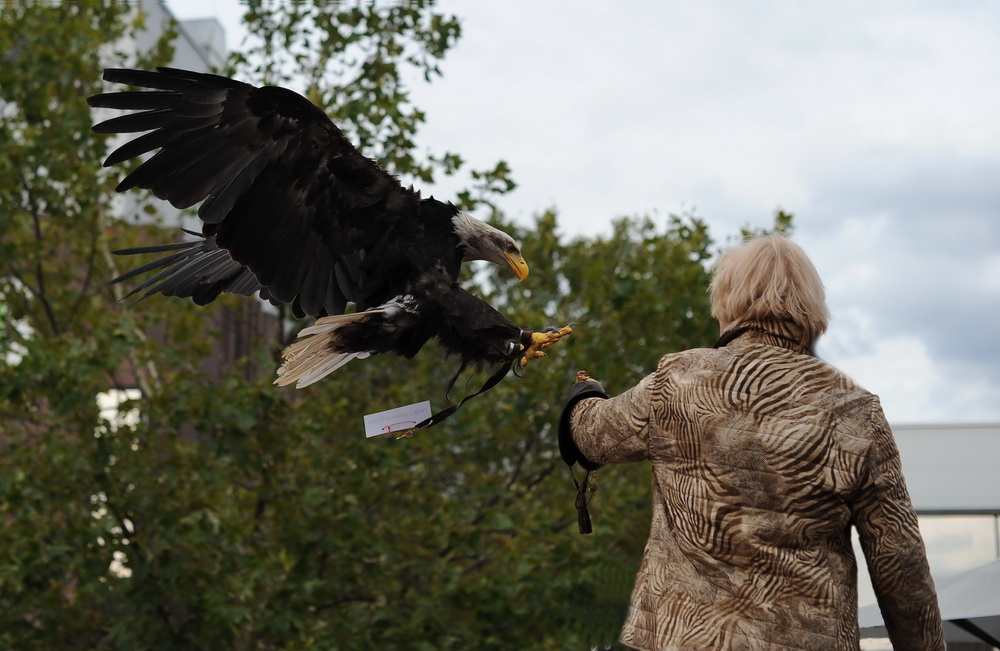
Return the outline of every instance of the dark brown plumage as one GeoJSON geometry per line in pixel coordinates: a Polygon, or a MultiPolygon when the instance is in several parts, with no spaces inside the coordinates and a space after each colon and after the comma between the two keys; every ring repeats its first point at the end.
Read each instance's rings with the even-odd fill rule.
{"type": "Polygon", "coordinates": [[[203,225],[199,240],[119,251],[124,254],[159,253],[166,255],[114,279],[117,283],[150,271],[159,271],[131,292],[187,297],[207,305],[224,292],[259,296],[272,302],[291,304],[297,314],[318,317],[318,322],[303,332],[311,336],[289,347],[277,383],[310,384],[354,358],[389,352],[410,358],[435,336],[447,351],[460,355],[463,364],[506,364],[521,355],[526,362],[566,333],[526,333],[486,303],[457,286],[462,261],[481,259],[511,268],[523,280],[528,270],[512,238],[445,203],[422,198],[358,151],[320,109],[293,91],[273,86],[257,87],[221,76],[160,67],[154,71],[106,69],[104,80],[152,90],[105,93],[88,98],[90,106],[134,111],[96,124],[95,133],[146,133],[120,146],[105,160],[105,167],[156,152],[121,181],[118,192],[140,187],[180,209],[196,205],[203,225]]]}

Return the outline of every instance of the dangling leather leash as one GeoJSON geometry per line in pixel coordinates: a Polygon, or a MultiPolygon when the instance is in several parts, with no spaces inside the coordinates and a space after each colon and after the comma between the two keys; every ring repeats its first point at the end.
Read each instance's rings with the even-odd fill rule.
{"type": "Polygon", "coordinates": [[[507,374],[511,366],[505,363],[496,370],[477,392],[467,395],[459,402],[436,413],[419,423],[402,435],[407,436],[411,436],[415,431],[428,428],[441,422],[454,413],[469,400],[489,390],[498,384],[507,374]]]}
{"type": "Polygon", "coordinates": [[[585,470],[585,474],[582,481],[577,481],[572,467],[570,467],[570,473],[576,487],[576,498],[575,503],[578,514],[578,526],[580,534],[591,534],[593,530],[588,508],[588,504],[597,490],[596,481],[596,474],[594,477],[595,482],[591,480],[591,470],[585,470]],[[589,487],[590,493],[589,499],[587,493],[589,487]]]}
{"type": "MultiPolygon", "coordinates": [[[[408,438],[416,431],[434,426],[456,412],[467,401],[493,388],[507,375],[508,371],[513,370],[515,376],[523,377],[518,371],[521,366],[521,362],[531,342],[531,331],[521,331],[520,335],[521,345],[510,343],[510,347],[505,354],[507,361],[497,369],[477,392],[466,396],[458,403],[436,413],[400,435],[408,438]]],[[[451,380],[448,386],[449,392],[459,376],[467,366],[463,365],[451,380]]],[[[541,332],[557,332],[557,328],[548,327],[541,332]]]]}

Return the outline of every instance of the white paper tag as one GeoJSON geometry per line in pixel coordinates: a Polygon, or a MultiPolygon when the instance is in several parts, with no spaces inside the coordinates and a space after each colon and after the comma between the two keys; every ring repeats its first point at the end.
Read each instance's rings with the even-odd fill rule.
{"type": "Polygon", "coordinates": [[[432,415],[430,404],[429,400],[364,416],[365,432],[368,438],[384,434],[404,432],[432,415]]]}

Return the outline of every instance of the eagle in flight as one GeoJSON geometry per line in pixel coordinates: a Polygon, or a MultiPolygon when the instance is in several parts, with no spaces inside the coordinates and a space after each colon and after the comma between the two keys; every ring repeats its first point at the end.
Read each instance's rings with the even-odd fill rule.
{"type": "Polygon", "coordinates": [[[513,238],[447,203],[421,197],[357,150],[322,110],[292,90],[273,86],[257,87],[225,77],[170,68],[153,70],[107,69],[103,80],[149,90],[113,92],[89,97],[89,106],[132,111],[93,126],[98,134],[145,133],[116,148],[104,162],[105,168],[159,150],[118,183],[117,192],[143,187],[180,210],[197,204],[203,232],[197,240],[123,250],[122,254],[157,253],[163,256],[113,280],[117,283],[156,269],[158,273],[131,290],[144,298],[156,293],[189,298],[205,306],[225,291],[291,305],[295,315],[317,317],[284,352],[276,384],[308,386],[354,359],[388,352],[410,359],[435,336],[446,351],[460,356],[463,369],[471,364],[495,368],[492,387],[513,363],[522,366],[571,331],[569,327],[532,332],[515,325],[487,303],[462,289],[457,282],[463,261],[483,260],[509,268],[522,281],[529,270],[513,238]]]}

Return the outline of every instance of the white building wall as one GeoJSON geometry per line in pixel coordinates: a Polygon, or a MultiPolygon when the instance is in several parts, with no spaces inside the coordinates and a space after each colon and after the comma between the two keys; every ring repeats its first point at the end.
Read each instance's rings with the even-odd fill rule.
{"type": "MultiPolygon", "coordinates": [[[[906,484],[918,516],[931,570],[936,581],[943,582],[962,572],[1000,558],[1000,428],[1000,424],[893,425],[894,437],[899,450],[906,484]]],[[[855,534],[854,545],[859,564],[859,605],[874,603],[875,598],[861,550],[855,534]]]]}
{"type": "MultiPolygon", "coordinates": [[[[224,66],[226,57],[225,32],[220,22],[215,17],[177,22],[178,37],[173,41],[174,57],[168,61],[153,62],[153,66],[166,66],[202,72],[218,70],[224,66]]],[[[116,211],[125,218],[144,222],[159,218],[166,228],[183,228],[200,233],[201,225],[197,217],[190,214],[185,215],[165,202],[157,200],[146,192],[131,191],[117,197],[116,211]],[[151,205],[155,209],[153,213],[148,212],[151,205]]],[[[134,65],[136,54],[150,51],[175,19],[163,0],[140,0],[135,9],[145,16],[144,27],[114,46],[116,51],[124,52],[129,59],[123,65],[134,65]]],[[[95,112],[95,122],[112,117],[120,112],[104,110],[99,113],[95,112]]],[[[115,146],[123,143],[136,134],[118,135],[115,146]]],[[[182,234],[177,232],[175,240],[182,240],[182,234]]]]}
{"type": "MultiPolygon", "coordinates": [[[[214,17],[180,21],[178,27],[179,37],[174,41],[175,55],[170,62],[158,62],[157,65],[165,65],[202,72],[220,69],[224,66],[226,57],[225,32],[220,22],[214,17]]],[[[146,15],[145,28],[133,35],[134,46],[137,51],[149,51],[175,18],[163,0],[141,0],[137,9],[146,15]]]]}
{"type": "Polygon", "coordinates": [[[901,458],[904,475],[915,508],[922,514],[1000,514],[1000,424],[953,424],[949,425],[915,425],[895,426],[893,430],[901,458]]]}

